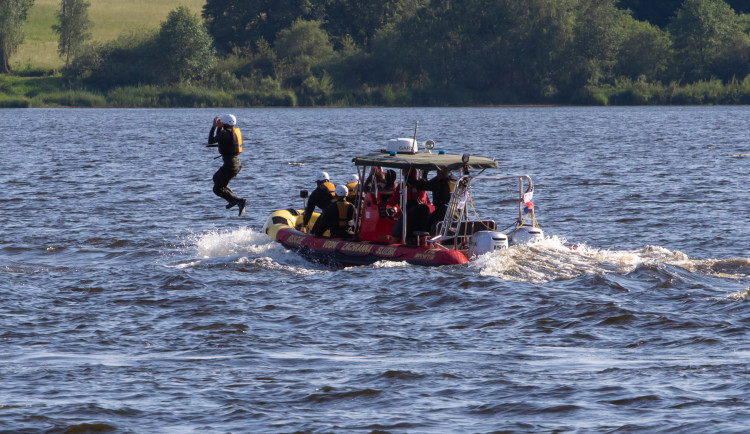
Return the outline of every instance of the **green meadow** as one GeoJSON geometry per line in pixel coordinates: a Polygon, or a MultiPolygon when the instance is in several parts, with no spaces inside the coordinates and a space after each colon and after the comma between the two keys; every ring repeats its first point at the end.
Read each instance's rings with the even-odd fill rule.
{"type": "MultiPolygon", "coordinates": [[[[166,19],[168,12],[180,6],[187,6],[194,14],[199,14],[206,0],[90,0],[89,17],[93,25],[91,29],[93,40],[104,42],[115,38],[123,33],[157,29],[162,21],[166,19]]],[[[36,0],[30,10],[28,19],[24,26],[25,41],[11,58],[11,66],[15,69],[59,69],[64,63],[57,53],[58,36],[51,27],[57,22],[56,14],[60,7],[60,0],[36,0]]]]}

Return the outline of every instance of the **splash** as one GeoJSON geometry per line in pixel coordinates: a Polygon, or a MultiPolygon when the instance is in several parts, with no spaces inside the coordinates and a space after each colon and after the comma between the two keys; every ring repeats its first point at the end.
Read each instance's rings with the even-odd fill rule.
{"type": "Polygon", "coordinates": [[[189,244],[195,248],[202,259],[197,261],[193,260],[176,265],[176,268],[187,268],[204,263],[205,260],[227,258],[239,265],[246,265],[259,269],[285,271],[300,274],[316,274],[330,271],[322,267],[316,266],[295,253],[289,251],[262,232],[258,232],[250,228],[245,227],[234,230],[211,231],[190,237],[189,244]]]}
{"type": "Polygon", "coordinates": [[[589,247],[584,244],[573,247],[564,245],[566,240],[553,236],[529,245],[515,246],[486,254],[474,259],[470,264],[484,276],[493,276],[508,280],[542,283],[547,281],[575,279],[583,275],[600,275],[612,273],[627,274],[640,265],[656,266],[667,265],[675,266],[691,271],[720,277],[741,278],[750,277],[750,259],[716,260],[691,259],[682,252],[669,250],[659,246],[649,246],[636,250],[606,250],[589,247]]]}
{"type": "Polygon", "coordinates": [[[203,259],[242,255],[259,256],[278,248],[276,244],[264,233],[257,232],[250,228],[245,227],[234,230],[213,231],[197,235],[195,242],[198,253],[203,259]]]}
{"type": "Polygon", "coordinates": [[[733,258],[720,260],[712,259],[701,261],[694,261],[686,267],[689,271],[702,273],[712,275],[723,278],[736,279],[750,278],[750,259],[746,258],[733,258]]]}
{"type": "Polygon", "coordinates": [[[409,263],[404,261],[388,261],[382,260],[384,261],[377,261],[370,266],[373,268],[395,268],[410,267],[409,263]]]}
{"type": "Polygon", "coordinates": [[[738,301],[746,300],[746,299],[750,298],[750,287],[749,287],[744,290],[728,295],[727,298],[738,301]]]}
{"type": "Polygon", "coordinates": [[[165,265],[165,267],[170,268],[184,269],[192,267],[196,265],[200,264],[200,261],[187,261],[189,262],[184,262],[172,265],[165,265]]]}
{"type": "Polygon", "coordinates": [[[282,263],[271,257],[245,258],[240,258],[238,261],[239,264],[244,264],[261,269],[275,271],[291,272],[298,275],[312,275],[325,273],[329,273],[332,271],[323,267],[313,268],[311,263],[307,261],[303,258],[291,252],[284,252],[288,255],[282,263]]]}
{"type": "Polygon", "coordinates": [[[469,265],[480,270],[480,275],[500,277],[507,280],[524,281],[535,283],[541,283],[553,280],[564,280],[573,279],[585,274],[600,274],[614,272],[624,273],[634,268],[638,262],[638,257],[631,252],[621,252],[617,253],[590,248],[585,245],[580,245],[573,248],[565,245],[565,239],[553,236],[532,244],[515,246],[505,249],[496,251],[477,257],[469,265]]]}

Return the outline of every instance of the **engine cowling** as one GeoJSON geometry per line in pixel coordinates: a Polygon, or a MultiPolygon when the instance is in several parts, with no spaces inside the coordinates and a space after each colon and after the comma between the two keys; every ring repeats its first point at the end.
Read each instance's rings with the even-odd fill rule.
{"type": "Polygon", "coordinates": [[[508,237],[503,233],[495,231],[478,231],[473,234],[469,248],[468,255],[470,257],[482,255],[490,252],[508,247],[508,237]]]}

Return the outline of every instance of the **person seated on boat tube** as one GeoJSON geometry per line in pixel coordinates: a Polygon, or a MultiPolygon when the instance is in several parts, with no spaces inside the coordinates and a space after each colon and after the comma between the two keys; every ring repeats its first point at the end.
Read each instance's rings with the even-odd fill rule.
{"type": "Polygon", "coordinates": [[[357,174],[353,174],[348,178],[346,186],[348,190],[348,194],[347,199],[349,202],[354,203],[356,195],[359,182],[359,177],[357,174]]]}
{"type": "Polygon", "coordinates": [[[437,222],[443,221],[450,201],[454,181],[451,176],[450,170],[444,168],[437,171],[437,175],[430,180],[420,179],[410,182],[410,184],[419,189],[432,192],[432,203],[435,209],[425,221],[419,222],[415,221],[415,231],[431,232],[437,222]]]}
{"type": "Polygon", "coordinates": [[[350,190],[344,185],[340,185],[335,188],[336,200],[330,203],[318,219],[319,225],[316,223],[313,234],[318,237],[322,236],[329,229],[332,238],[351,238],[353,235],[353,231],[355,211],[354,205],[346,199],[350,190]]]}
{"type": "MultiPolygon", "coordinates": [[[[407,189],[406,213],[407,215],[407,234],[405,242],[408,244],[412,242],[414,237],[413,233],[422,229],[420,225],[415,226],[413,223],[423,221],[429,217],[429,207],[426,207],[430,202],[425,190],[421,190],[414,183],[417,179],[417,169],[403,169],[402,174],[406,179],[407,189]],[[427,208],[426,215],[424,209],[427,208]]],[[[394,240],[402,238],[403,214],[399,207],[401,184],[396,186],[393,194],[389,200],[386,208],[388,215],[397,220],[396,224],[393,227],[391,236],[394,240]]]]}
{"type": "Polygon", "coordinates": [[[302,230],[306,230],[315,209],[317,207],[321,209],[321,211],[325,210],[334,198],[335,186],[329,181],[329,176],[327,172],[321,171],[317,175],[316,179],[317,187],[310,195],[303,214],[303,225],[302,230]]]}

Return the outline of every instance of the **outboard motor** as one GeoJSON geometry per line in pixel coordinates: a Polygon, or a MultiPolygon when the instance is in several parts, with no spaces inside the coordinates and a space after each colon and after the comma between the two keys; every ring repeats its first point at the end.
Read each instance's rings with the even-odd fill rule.
{"type": "Polygon", "coordinates": [[[507,248],[508,246],[508,239],[506,235],[500,232],[494,231],[478,231],[473,234],[471,240],[468,252],[468,256],[470,257],[481,255],[500,249],[507,248]]]}
{"type": "Polygon", "coordinates": [[[525,244],[531,243],[543,240],[544,236],[543,231],[539,228],[531,226],[523,226],[516,229],[510,236],[510,246],[525,244]]]}

